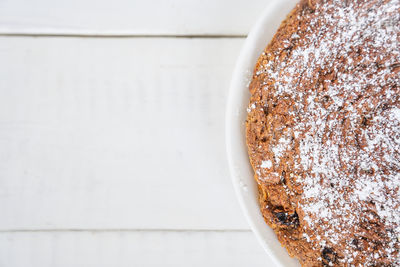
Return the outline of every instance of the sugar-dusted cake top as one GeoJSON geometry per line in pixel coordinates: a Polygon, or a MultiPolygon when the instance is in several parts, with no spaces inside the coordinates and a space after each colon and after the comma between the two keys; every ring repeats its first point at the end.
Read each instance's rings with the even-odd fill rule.
{"type": "Polygon", "coordinates": [[[302,0],[285,21],[258,61],[250,88],[252,96],[248,110],[247,137],[250,159],[260,185],[262,210],[267,222],[275,229],[279,238],[293,256],[303,257],[303,264],[316,263],[329,266],[348,264],[347,266],[400,265],[400,32],[400,0],[341,1],[308,1],[302,0]],[[290,228],[285,222],[280,226],[282,214],[291,220],[290,228]]]}

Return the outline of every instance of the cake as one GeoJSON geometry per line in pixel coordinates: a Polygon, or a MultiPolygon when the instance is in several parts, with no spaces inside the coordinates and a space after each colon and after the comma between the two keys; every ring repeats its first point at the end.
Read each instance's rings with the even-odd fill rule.
{"type": "Polygon", "coordinates": [[[246,137],[250,161],[258,185],[260,209],[266,222],[275,232],[278,239],[292,257],[296,257],[303,266],[400,266],[400,24],[400,0],[301,0],[282,23],[272,40],[266,47],[257,61],[249,88],[251,95],[246,123],[246,137]]]}

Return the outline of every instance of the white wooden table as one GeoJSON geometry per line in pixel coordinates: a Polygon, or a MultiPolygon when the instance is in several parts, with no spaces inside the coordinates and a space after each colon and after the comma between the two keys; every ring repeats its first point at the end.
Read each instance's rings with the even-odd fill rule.
{"type": "Polygon", "coordinates": [[[273,266],[249,229],[235,198],[227,168],[224,140],[224,113],[231,72],[246,35],[265,5],[265,0],[113,0],[0,0],[0,267],[111,266],[273,266]]]}

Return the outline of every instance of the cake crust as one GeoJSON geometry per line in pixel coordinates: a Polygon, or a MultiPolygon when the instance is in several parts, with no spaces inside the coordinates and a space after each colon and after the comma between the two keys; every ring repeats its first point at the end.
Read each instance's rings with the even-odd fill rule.
{"type": "Polygon", "coordinates": [[[251,94],[246,125],[246,134],[249,156],[258,183],[260,208],[266,222],[275,232],[279,240],[292,256],[298,258],[302,266],[400,266],[400,50],[400,0],[346,0],[301,0],[282,23],[275,36],[258,59],[249,88],[251,94]]]}

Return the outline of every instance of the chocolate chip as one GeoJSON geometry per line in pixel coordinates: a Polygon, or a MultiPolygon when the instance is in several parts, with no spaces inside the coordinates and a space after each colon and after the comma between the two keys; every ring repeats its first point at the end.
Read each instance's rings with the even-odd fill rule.
{"type": "Polygon", "coordinates": [[[375,171],[372,167],[371,169],[366,170],[366,173],[369,175],[374,175],[375,171]]]}
{"type": "Polygon", "coordinates": [[[387,105],[386,103],[382,105],[381,109],[384,111],[388,109],[389,108],[388,103],[387,105]]]}
{"type": "Polygon", "coordinates": [[[326,247],[322,250],[322,252],[321,256],[323,260],[323,264],[329,266],[329,263],[336,263],[337,259],[337,255],[332,248],[326,247]]]}
{"type": "Polygon", "coordinates": [[[322,100],[324,102],[328,102],[330,100],[330,96],[326,95],[325,95],[322,100]]]}
{"type": "Polygon", "coordinates": [[[264,115],[267,116],[268,116],[269,113],[268,106],[267,104],[263,109],[264,115]]]}
{"type": "Polygon", "coordinates": [[[280,221],[278,222],[285,223],[287,219],[287,213],[285,212],[277,212],[276,214],[275,212],[275,217],[280,221]]]}
{"type": "Polygon", "coordinates": [[[371,118],[367,118],[366,116],[363,116],[361,120],[361,125],[364,127],[368,126],[369,122],[370,122],[371,118]]]}
{"type": "Polygon", "coordinates": [[[291,54],[290,53],[292,50],[294,46],[293,45],[289,45],[289,46],[283,49],[283,51],[287,52],[287,54],[291,54]]]}
{"type": "Polygon", "coordinates": [[[286,184],[286,173],[287,172],[283,171],[281,173],[281,182],[284,184],[286,184]]]}
{"type": "Polygon", "coordinates": [[[292,214],[288,214],[287,212],[277,212],[273,214],[277,220],[277,223],[284,226],[292,226],[297,227],[299,224],[299,219],[296,211],[292,214]]]}

